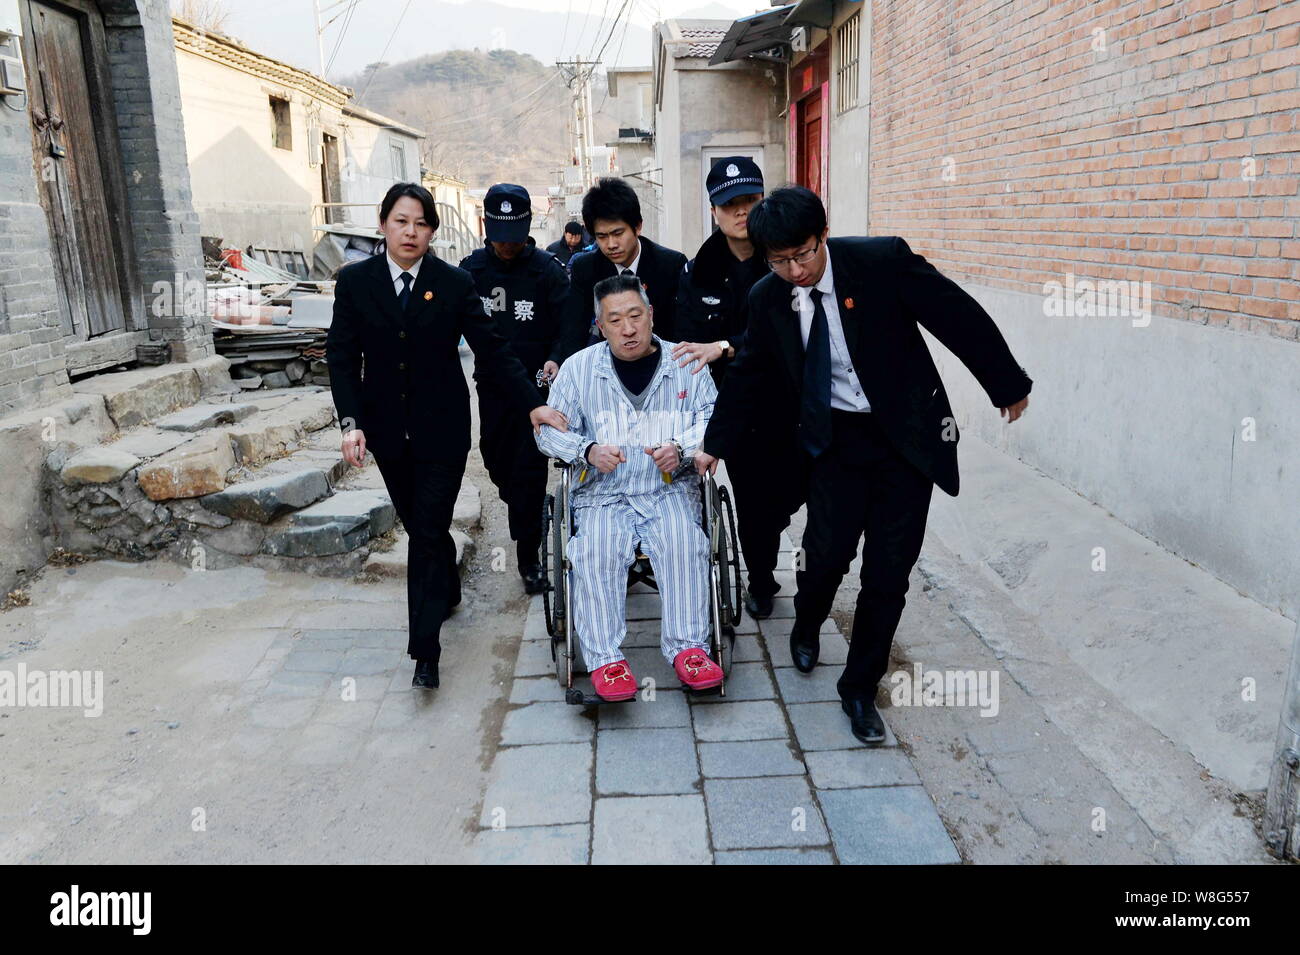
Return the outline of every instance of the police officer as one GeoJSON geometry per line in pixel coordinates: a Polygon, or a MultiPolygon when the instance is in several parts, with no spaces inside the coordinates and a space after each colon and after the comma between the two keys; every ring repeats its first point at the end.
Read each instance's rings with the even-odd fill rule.
{"type": "MultiPolygon", "coordinates": [[[[696,372],[707,364],[719,389],[723,387],[729,363],[746,337],[749,289],[770,271],[762,257],[756,255],[747,230],[748,211],[763,197],[764,187],[760,168],[748,156],[718,158],[711,168],[705,184],[717,228],[682,271],[677,296],[677,327],[681,341],[672,352],[682,366],[691,361],[696,372]]],[[[789,524],[790,515],[803,503],[803,468],[793,443],[784,454],[773,454],[770,435],[760,440],[756,434],[727,463],[727,473],[736,501],[740,543],[750,572],[746,608],[755,619],[770,616],[779,586],[774,577],[781,531],[789,524]]],[[[752,419],[768,421],[781,409],[752,419]]]]}
{"type": "Polygon", "coordinates": [[[589,244],[585,238],[583,226],[574,219],[566,224],[564,231],[559,239],[547,246],[546,250],[556,256],[559,261],[567,270],[573,256],[583,249],[589,244]]]}
{"type": "MultiPolygon", "coordinates": [[[[459,264],[471,274],[486,313],[491,316],[526,369],[548,382],[558,372],[558,351],[561,315],[569,284],[565,270],[553,254],[538,248],[529,236],[532,218],[530,195],[521,185],[495,184],[484,198],[486,243],[459,264]]],[[[486,380],[477,383],[480,418],[480,451],[492,480],[508,510],[510,536],[516,543],[518,567],[527,593],[540,593],[547,581],[539,557],[542,529],[542,513],[547,481],[547,459],[537,450],[527,417],[520,415],[510,396],[486,380]]],[[[539,389],[538,401],[545,400],[539,389]]]]}

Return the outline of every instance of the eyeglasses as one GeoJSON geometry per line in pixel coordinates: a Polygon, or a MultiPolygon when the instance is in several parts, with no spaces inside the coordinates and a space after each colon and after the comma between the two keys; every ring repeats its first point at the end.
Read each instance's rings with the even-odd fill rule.
{"type": "Polygon", "coordinates": [[[766,263],[772,271],[779,272],[788,270],[792,264],[804,265],[812,261],[821,246],[819,237],[812,249],[803,251],[791,257],[776,259],[767,259],[766,263]]]}

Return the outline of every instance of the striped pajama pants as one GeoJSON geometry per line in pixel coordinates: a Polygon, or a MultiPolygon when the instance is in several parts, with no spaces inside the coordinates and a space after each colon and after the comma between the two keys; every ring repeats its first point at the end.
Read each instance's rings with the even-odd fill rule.
{"type": "Polygon", "coordinates": [[[651,563],[662,602],[661,649],[670,664],[678,653],[689,648],[710,649],[709,585],[709,541],[701,526],[699,496],[693,492],[628,496],[616,503],[574,508],[576,530],[566,550],[573,567],[572,582],[576,631],[589,671],[624,658],[620,647],[626,636],[627,573],[634,560],[638,543],[651,563]]]}

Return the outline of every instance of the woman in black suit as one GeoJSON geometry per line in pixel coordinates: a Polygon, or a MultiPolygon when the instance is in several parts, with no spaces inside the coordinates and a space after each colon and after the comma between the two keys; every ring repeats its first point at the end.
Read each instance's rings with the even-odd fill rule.
{"type": "Polygon", "coordinates": [[[462,335],[473,350],[478,374],[517,401],[520,416],[528,415],[536,429],[542,422],[566,430],[564,418],[538,401],[536,385],[486,313],[469,274],[434,257],[428,246],[439,223],[432,194],[419,184],[399,183],[389,189],[380,207],[380,227],[386,242],[386,252],[347,266],[338,275],[327,353],[333,396],[343,436],[342,453],[349,463],[359,468],[370,449],[409,537],[408,578],[409,628],[408,654],[416,660],[413,687],[437,688],[440,626],[460,600],[460,585],[449,528],[471,441],[469,395],[457,348],[462,335]]]}

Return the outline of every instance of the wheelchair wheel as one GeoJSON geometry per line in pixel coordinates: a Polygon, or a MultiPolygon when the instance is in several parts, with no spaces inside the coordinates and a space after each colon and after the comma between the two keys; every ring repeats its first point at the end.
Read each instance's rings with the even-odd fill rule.
{"type": "Polygon", "coordinates": [[[744,602],[744,591],[740,566],[740,558],[734,509],[728,487],[718,487],[718,506],[717,513],[723,524],[722,531],[719,536],[720,546],[719,559],[724,568],[722,581],[723,595],[727,608],[723,619],[733,627],[740,623],[744,602]]]}
{"type": "MultiPolygon", "coordinates": [[[[563,612],[563,578],[557,568],[558,556],[561,552],[553,541],[553,529],[556,525],[555,512],[556,501],[554,494],[547,494],[543,505],[543,529],[541,547],[541,560],[542,566],[549,576],[548,583],[542,593],[546,628],[547,632],[552,638],[563,635],[559,628],[563,612]]],[[[556,656],[552,642],[552,656],[556,656]]]]}

